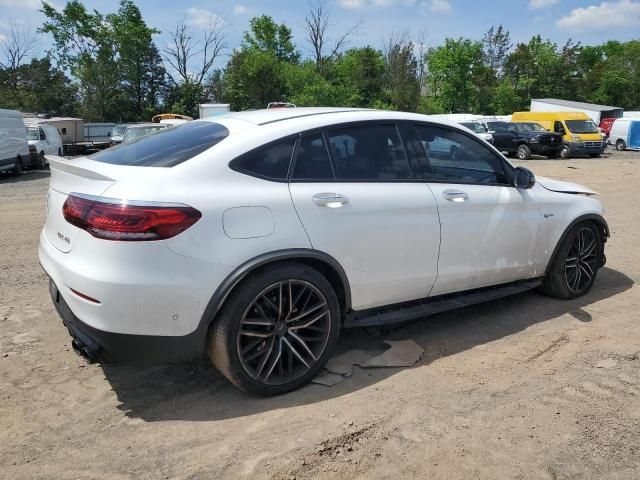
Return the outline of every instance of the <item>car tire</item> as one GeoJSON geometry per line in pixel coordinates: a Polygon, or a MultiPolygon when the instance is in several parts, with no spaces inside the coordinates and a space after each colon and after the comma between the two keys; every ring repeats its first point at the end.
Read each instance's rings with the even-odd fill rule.
{"type": "Polygon", "coordinates": [[[17,157],[16,162],[13,169],[12,170],[12,175],[16,176],[20,176],[22,174],[23,170],[23,163],[21,157],[17,157]]]}
{"type": "Polygon", "coordinates": [[[565,145],[565,146],[562,147],[559,152],[559,157],[562,159],[566,159],[570,158],[570,151],[569,147],[565,145]]]}
{"type": "Polygon", "coordinates": [[[602,246],[603,240],[601,232],[593,222],[582,222],[573,227],[563,238],[548,271],[543,280],[541,291],[548,296],[563,299],[570,299],[582,296],[589,292],[595,280],[598,271],[602,264],[602,246]]]}
{"type": "Polygon", "coordinates": [[[621,139],[620,139],[615,143],[616,150],[621,151],[622,151],[626,150],[627,146],[625,141],[621,139]]]}
{"type": "Polygon", "coordinates": [[[210,330],[207,343],[207,351],[214,365],[228,380],[241,389],[252,394],[267,396],[282,394],[296,389],[310,381],[321,369],[333,351],[339,335],[341,309],[336,294],[328,280],[318,271],[304,264],[288,263],[274,266],[253,274],[241,282],[230,294],[210,330]]]}
{"type": "Polygon", "coordinates": [[[518,146],[517,155],[518,159],[523,160],[527,160],[531,158],[531,150],[526,144],[522,144],[518,146]]]}
{"type": "Polygon", "coordinates": [[[45,167],[45,159],[44,152],[42,151],[38,154],[36,162],[36,168],[39,169],[44,169],[45,167]]]}
{"type": "Polygon", "coordinates": [[[547,155],[548,160],[549,159],[557,159],[559,156],[558,152],[554,152],[547,155]]]}

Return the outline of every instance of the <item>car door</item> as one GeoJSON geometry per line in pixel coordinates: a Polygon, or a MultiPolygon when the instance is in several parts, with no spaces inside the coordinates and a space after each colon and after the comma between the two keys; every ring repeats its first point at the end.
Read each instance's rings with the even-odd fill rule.
{"type": "Polygon", "coordinates": [[[499,154],[465,132],[446,126],[421,124],[414,127],[424,149],[424,164],[423,174],[437,201],[441,225],[441,242],[437,279],[431,294],[436,295],[500,284],[527,278],[531,274],[540,225],[540,208],[531,190],[520,190],[512,186],[510,167],[499,154]]]}
{"type": "Polygon", "coordinates": [[[426,297],[429,293],[436,279],[440,231],[436,200],[422,180],[417,178],[410,167],[397,125],[393,123],[362,123],[345,125],[302,135],[298,144],[290,176],[290,191],[295,206],[313,247],[334,257],[343,267],[350,283],[353,309],[357,310],[426,297]]]}

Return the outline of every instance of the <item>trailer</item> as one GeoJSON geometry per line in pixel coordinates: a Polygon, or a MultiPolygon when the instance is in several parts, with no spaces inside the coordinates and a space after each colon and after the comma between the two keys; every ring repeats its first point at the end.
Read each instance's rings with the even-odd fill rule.
{"type": "Polygon", "coordinates": [[[624,113],[624,108],[618,107],[580,102],[569,101],[558,99],[547,98],[543,99],[531,99],[530,112],[582,112],[588,115],[598,127],[602,120],[606,118],[622,118],[624,113]]]}
{"type": "Polygon", "coordinates": [[[103,129],[100,126],[97,131],[95,126],[104,124],[94,124],[90,123],[85,125],[83,120],[79,118],[69,117],[52,117],[43,114],[35,116],[25,116],[25,124],[30,125],[45,123],[53,126],[58,129],[63,145],[63,151],[64,155],[82,155],[95,152],[110,146],[109,137],[105,137],[97,134],[103,129]],[[87,138],[84,133],[88,131],[91,136],[87,138]]]}
{"type": "Polygon", "coordinates": [[[115,123],[84,123],[84,141],[93,142],[110,142],[112,131],[117,124],[115,123]]]}

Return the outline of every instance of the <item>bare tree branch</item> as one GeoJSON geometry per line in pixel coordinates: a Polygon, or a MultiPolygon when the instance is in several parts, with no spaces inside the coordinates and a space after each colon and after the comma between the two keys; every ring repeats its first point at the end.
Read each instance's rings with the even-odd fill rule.
{"type": "Polygon", "coordinates": [[[32,55],[37,45],[37,38],[35,33],[20,27],[15,22],[10,21],[10,29],[4,41],[0,42],[0,50],[4,56],[3,61],[0,61],[0,67],[4,69],[8,69],[15,72],[22,63],[24,59],[32,55]]]}
{"type": "Polygon", "coordinates": [[[208,21],[208,27],[203,33],[202,40],[196,40],[183,19],[179,20],[174,30],[170,35],[172,40],[170,45],[164,49],[165,60],[175,73],[169,75],[176,85],[182,81],[192,81],[200,85],[224,50],[228,48],[226,29],[226,24],[223,19],[211,16],[208,21]],[[196,73],[192,73],[190,67],[197,56],[201,58],[198,68],[193,68],[196,73]]]}
{"type": "Polygon", "coordinates": [[[309,0],[309,13],[305,18],[305,22],[303,28],[305,32],[307,41],[311,44],[316,65],[320,65],[324,62],[333,58],[347,45],[351,38],[360,32],[363,22],[359,22],[337,38],[331,49],[329,54],[325,55],[325,47],[328,42],[327,35],[331,26],[329,13],[326,8],[327,0],[309,0]]]}

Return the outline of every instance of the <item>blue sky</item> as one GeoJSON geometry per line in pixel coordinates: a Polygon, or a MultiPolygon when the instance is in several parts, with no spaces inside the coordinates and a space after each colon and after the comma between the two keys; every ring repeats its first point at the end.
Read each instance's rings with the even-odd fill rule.
{"type": "MultiPolygon", "coordinates": [[[[353,39],[352,46],[369,44],[380,49],[389,35],[406,32],[414,38],[423,38],[427,46],[438,45],[446,36],[455,37],[462,36],[479,39],[491,25],[502,24],[511,31],[513,41],[526,41],[536,33],[562,44],[569,38],[588,44],[600,42],[610,39],[623,40],[640,37],[640,0],[501,0],[327,0],[335,32],[339,33],[362,20],[363,26],[359,35],[353,39]]],[[[291,27],[303,54],[309,54],[309,49],[303,38],[301,28],[307,8],[307,0],[137,0],[138,4],[148,24],[164,32],[155,39],[161,50],[168,41],[167,32],[174,26],[177,18],[184,17],[196,31],[209,16],[219,16],[227,22],[230,47],[237,46],[251,16],[265,13],[291,27]]],[[[0,0],[0,42],[12,21],[27,28],[37,28],[44,19],[39,12],[40,0],[0,0]]],[[[117,10],[117,0],[85,0],[85,5],[105,13],[117,10]]],[[[43,35],[38,44],[43,50],[50,45],[50,39],[43,35]]],[[[64,0],[47,0],[55,6],[64,6],[64,0]]]]}

